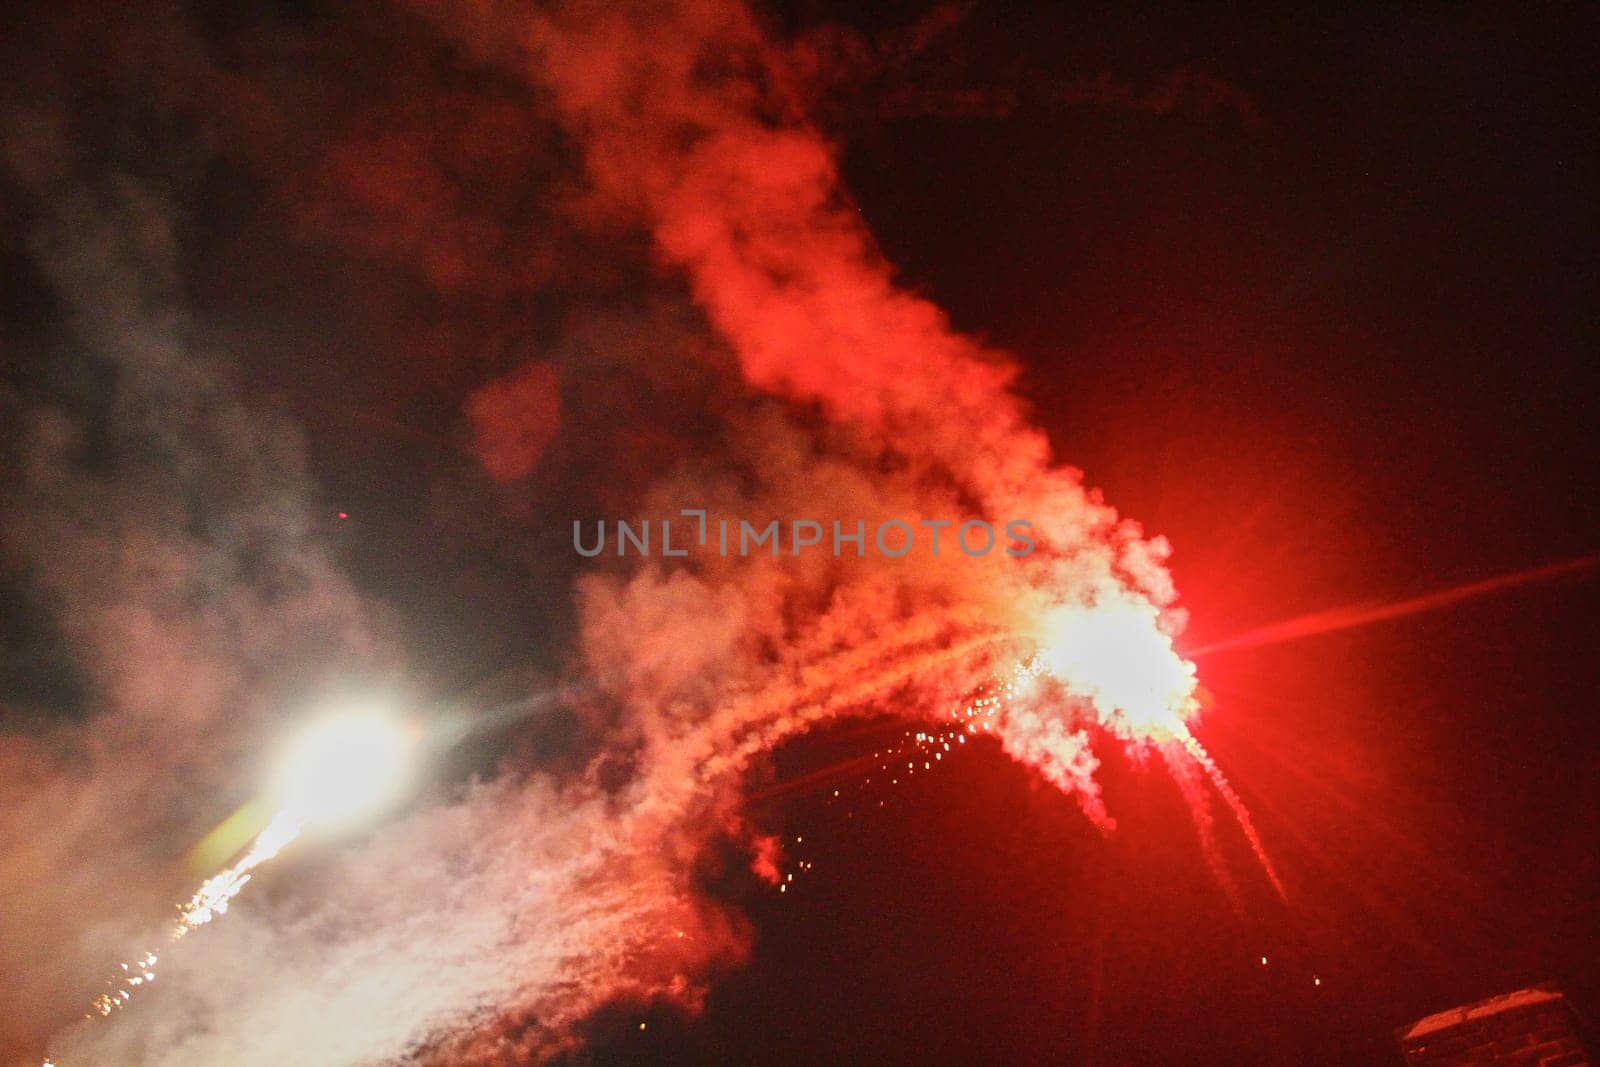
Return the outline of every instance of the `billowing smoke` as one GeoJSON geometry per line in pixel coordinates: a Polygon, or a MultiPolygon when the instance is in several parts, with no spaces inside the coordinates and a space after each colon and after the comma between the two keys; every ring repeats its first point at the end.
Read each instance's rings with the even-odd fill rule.
{"type": "Polygon", "coordinates": [[[983,725],[1109,829],[1087,728],[1168,741],[1192,702],[1193,676],[1170,648],[1179,625],[1163,542],[1116,515],[1030,424],[1007,357],[953,331],[937,307],[900,287],[839,182],[836,149],[804,116],[815,72],[734,2],[636,4],[413,6],[337,27],[362,41],[355,64],[304,27],[196,31],[174,16],[153,20],[159,63],[113,49],[109,77],[125,92],[149,62],[196,158],[153,169],[74,157],[75,131],[56,113],[12,103],[8,182],[26,195],[27,255],[69,333],[70,370],[5,398],[16,417],[6,472],[6,580],[50,620],[80,677],[74,723],[42,712],[0,741],[5,777],[2,971],[25,1009],[0,1040],[24,1054],[70,1015],[106,960],[118,958],[187,886],[172,860],[217,818],[210,796],[244,799],[238,779],[285,708],[342,672],[398,672],[407,627],[330,563],[302,447],[291,425],[249,400],[216,340],[246,333],[186,306],[197,281],[179,278],[187,218],[175,199],[231,165],[256,175],[301,242],[375,274],[334,316],[319,305],[273,340],[294,349],[303,333],[376,330],[382,359],[455,400],[453,426],[411,428],[403,406],[359,418],[450,442],[477,460],[468,472],[454,450],[431,471],[435,505],[493,516],[440,523],[441,537],[471,551],[515,541],[509,566],[536,569],[553,543],[571,568],[571,499],[601,515],[693,528],[681,510],[751,522],[952,523],[943,554],[715,553],[597,558],[570,581],[566,671],[584,690],[566,758],[512,757],[470,783],[432,788],[409,814],[297,871],[175,951],[149,994],[125,1014],[58,1032],[50,1047],[60,1064],[517,1063],[567,1047],[583,1016],[616,997],[666,997],[692,1008],[716,966],[736,962],[745,938],[739,919],[703,898],[695,873],[713,839],[752,843],[738,811],[743,776],[775,744],[831,717],[878,709],[946,718],[1039,651],[1053,690],[997,706],[983,725]],[[1033,554],[969,556],[950,547],[963,521],[1031,523],[1033,554]],[[299,85],[284,57],[346,73],[328,89],[299,85]],[[1120,639],[1103,657],[1082,652],[1106,632],[1120,639]]]}
{"type": "Polygon", "coordinates": [[[311,539],[302,449],[293,427],[248,411],[231,395],[218,362],[195,349],[176,283],[170,203],[123,175],[87,175],[66,131],[42,115],[13,110],[6,163],[23,212],[35,213],[26,239],[44,312],[66,327],[49,341],[15,321],[7,341],[17,363],[30,356],[42,373],[12,380],[7,417],[3,587],[18,643],[12,647],[8,732],[0,741],[0,901],[5,917],[0,959],[10,992],[0,1043],[11,1046],[81,995],[84,976],[100,970],[117,944],[164,910],[186,877],[160,861],[203,832],[185,800],[195,792],[227,794],[226,770],[271,720],[273,707],[335,661],[341,670],[384,670],[386,655],[355,595],[311,539]],[[58,655],[31,663],[29,654],[47,647],[58,655]]]}
{"type": "MultiPolygon", "coordinates": [[[[770,45],[747,10],[723,5],[683,4],[636,10],[581,4],[532,21],[514,13],[453,28],[483,55],[509,69],[535,69],[544,75],[564,124],[576,133],[591,175],[595,202],[647,228],[658,260],[683,274],[714,331],[730,345],[750,386],[820,408],[827,421],[844,428],[826,444],[839,463],[878,473],[840,497],[826,492],[846,479],[807,472],[765,509],[744,501],[742,513],[857,515],[861,497],[920,520],[980,518],[998,526],[1023,516],[1039,531],[1038,555],[992,568],[972,566],[900,568],[880,582],[862,579],[862,568],[818,577],[834,603],[799,622],[828,629],[830,611],[847,612],[856,634],[901,632],[910,618],[934,614],[993,632],[1041,639],[1035,627],[1065,606],[1105,607],[1119,617],[1137,613],[1154,633],[1179,627],[1162,538],[1148,539],[1083,486],[1079,472],[1052,464],[1049,445],[1009,386],[1015,367],[1004,357],[953,331],[933,303],[899,288],[837,177],[837,152],[795,109],[807,95],[786,55],[770,45]]],[[[1007,742],[1058,751],[1052,772],[1093,802],[1093,780],[1065,768],[1092,768],[1080,744],[1016,724],[1007,742]]],[[[771,598],[772,581],[739,573],[731,585],[771,598]]],[[[803,631],[777,634],[776,645],[809,651],[803,631]]],[[[796,460],[768,459],[764,470],[786,473],[796,460]]],[[[752,615],[789,617],[764,599],[752,615]]],[[[629,692],[658,706],[664,701],[634,685],[629,692]]],[[[682,612],[687,627],[702,625],[700,618],[682,612]]]]}

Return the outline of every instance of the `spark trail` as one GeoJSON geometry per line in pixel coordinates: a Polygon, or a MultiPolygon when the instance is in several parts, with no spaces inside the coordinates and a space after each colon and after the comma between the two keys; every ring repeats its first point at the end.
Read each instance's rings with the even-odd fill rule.
{"type": "MultiPolygon", "coordinates": [[[[374,814],[395,799],[402,788],[420,735],[415,726],[394,718],[377,705],[351,708],[313,721],[292,741],[275,785],[275,805],[279,809],[233,864],[205,881],[180,909],[167,941],[171,945],[225,913],[256,871],[298,838],[307,826],[314,823],[321,829],[347,827],[374,814]]],[[[136,991],[155,980],[159,954],[149,950],[133,961],[120,964],[121,973],[92,1003],[89,1018],[109,1016],[131,1001],[136,991]]]]}
{"type": "MultiPolygon", "coordinates": [[[[225,914],[233,900],[251,879],[255,870],[275,857],[299,836],[305,824],[305,817],[285,809],[278,813],[256,837],[236,863],[203,882],[188,902],[180,906],[179,915],[168,936],[167,944],[175,944],[191,932],[225,914]]],[[[121,975],[108,981],[109,989],[93,1000],[90,1015],[109,1016],[129,1003],[137,990],[155,980],[159,954],[149,950],[135,960],[120,964],[121,975]]]]}
{"type": "MultiPolygon", "coordinates": [[[[226,914],[231,903],[253,876],[254,871],[274,858],[299,836],[305,824],[305,817],[288,810],[279,812],[255,838],[236,863],[203,882],[189,900],[179,908],[179,915],[168,934],[167,945],[174,945],[193,931],[226,914]]],[[[120,973],[107,981],[107,990],[95,997],[85,1018],[108,1017],[126,1006],[139,990],[155,981],[160,954],[150,949],[131,961],[120,963],[120,973]]],[[[53,1059],[46,1059],[41,1067],[58,1067],[53,1059]]]]}

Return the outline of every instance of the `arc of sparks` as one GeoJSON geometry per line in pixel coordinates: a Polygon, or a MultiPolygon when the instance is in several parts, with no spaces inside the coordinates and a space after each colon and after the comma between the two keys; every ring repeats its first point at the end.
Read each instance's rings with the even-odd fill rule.
{"type": "MultiPolygon", "coordinates": [[[[180,907],[178,917],[170,931],[168,943],[175,943],[195,929],[226,913],[230,903],[250,880],[253,871],[276,856],[299,836],[305,821],[303,817],[288,810],[277,814],[253,841],[238,862],[203,882],[188,902],[180,907]]],[[[93,1015],[108,1016],[128,1003],[137,989],[155,980],[155,970],[159,957],[155,951],[148,951],[130,963],[122,963],[120,976],[112,982],[110,990],[97,996],[91,1006],[93,1015]]]]}

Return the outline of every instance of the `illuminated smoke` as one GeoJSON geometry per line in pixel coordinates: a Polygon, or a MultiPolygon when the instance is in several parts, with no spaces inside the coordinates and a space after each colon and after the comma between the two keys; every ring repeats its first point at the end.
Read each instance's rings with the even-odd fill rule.
{"type": "MultiPolygon", "coordinates": [[[[78,1015],[113,959],[143,960],[140,949],[194,877],[171,860],[206,829],[212,806],[194,800],[229,796],[241,771],[240,750],[269,730],[289,678],[312,679],[335,663],[340,670],[386,670],[385,644],[316,539],[300,440],[293,428],[238,401],[224,353],[207,351],[183,305],[173,207],[168,191],[86,157],[61,116],[8,101],[1,174],[25,225],[19,236],[62,336],[9,335],[5,345],[49,368],[42,383],[8,384],[0,394],[5,460],[0,466],[0,577],[9,598],[20,588],[47,619],[66,655],[48,667],[51,684],[75,678],[74,720],[17,703],[6,707],[0,743],[0,968],[9,1004],[0,1017],[0,1055],[32,1053],[43,1034],[78,1015]]],[[[181,173],[190,161],[176,154],[163,162],[181,173]]]]}
{"type": "MultiPolygon", "coordinates": [[[[635,505],[642,516],[698,506],[723,515],[922,520],[1030,520],[1039,550],[1027,559],[771,557],[609,561],[576,582],[578,674],[594,680],[592,758],[581,771],[512,769],[400,818],[162,958],[162,980],[110,1025],[70,1029],[52,1047],[59,1063],[336,1064],[404,1057],[438,1063],[513,1064],[566,1047],[584,1014],[617,997],[666,997],[693,1009],[713,968],[743,951],[742,923],[699,898],[692,868],[712,835],[748,835],[739,816],[744,775],[774,745],[832,717],[886,709],[920,720],[956,716],[1073,796],[1098,827],[1115,825],[1096,784],[1095,738],[1161,748],[1209,834],[1202,777],[1244,822],[1243,807],[1192,735],[1195,672],[1172,645],[1182,626],[1161,537],[1148,537],[1059,464],[1012,388],[1014,363],[951,329],[937,306],[900,288],[838,180],[835,148],[799,114],[805,94],[788,57],[739,5],[713,2],[631,6],[580,2],[549,14],[514,5],[418,5],[416,9],[473,61],[550,102],[549,122],[582,153],[583,194],[561,204],[620,259],[646,234],[654,271],[687,289],[702,328],[680,344],[632,344],[632,371],[655,378],[716,376],[725,426],[714,449],[664,469],[635,505]]],[[[564,371],[533,362],[473,392],[464,412],[487,473],[503,483],[530,476],[584,425],[563,391],[584,389],[582,362],[564,371]]],[[[524,263],[499,267],[466,225],[432,248],[404,193],[431,189],[417,160],[392,144],[373,161],[341,147],[318,167],[355,185],[410,224],[370,237],[372,254],[419,256],[420,273],[439,291],[500,294],[524,263]]],[[[234,870],[201,901],[197,916],[230,899],[247,871],[234,870]]],[[[173,656],[179,676],[211,661],[198,637],[173,656]]],[[[210,763],[208,736],[198,727],[183,734],[194,763],[210,763]]]]}
{"type": "MultiPolygon", "coordinates": [[[[567,122],[579,132],[600,195],[651,230],[659,258],[684,272],[715,330],[732,346],[746,381],[756,388],[822,406],[832,419],[863,434],[855,449],[858,463],[892,456],[905,468],[892,481],[922,486],[919,514],[999,521],[1026,514],[1039,534],[1040,552],[1006,568],[972,569],[966,575],[910,568],[877,586],[852,575],[837,592],[861,632],[886,632],[905,625],[904,605],[926,599],[920,610],[969,612],[979,630],[1013,636],[1119,737],[1134,741],[1175,737],[1193,710],[1194,670],[1172,651],[1171,636],[1182,624],[1164,562],[1168,549],[1084,489],[1078,472],[1053,465],[1045,436],[1025,420],[1008,359],[950,330],[938,307],[900,288],[839,182],[833,146],[793,111],[798,93],[781,54],[767,44],[746,11],[726,6],[686,4],[651,8],[648,18],[609,6],[578,5],[518,28],[539,63],[567,122]]],[[[1082,794],[1093,818],[1110,825],[1097,800],[1087,736],[1057,712],[1014,713],[1001,724],[1002,741],[1064,788],[1082,794]]],[[[744,595],[771,587],[755,567],[730,581],[744,595]]],[[[795,509],[809,495],[798,486],[779,503],[795,509]]],[[[491,28],[475,27],[474,40],[500,40],[491,28]]],[[[651,654],[608,648],[604,659],[651,654]]],[[[814,622],[826,628],[835,603],[814,622]]],[[[673,695],[634,688],[656,701],[673,695]]]]}

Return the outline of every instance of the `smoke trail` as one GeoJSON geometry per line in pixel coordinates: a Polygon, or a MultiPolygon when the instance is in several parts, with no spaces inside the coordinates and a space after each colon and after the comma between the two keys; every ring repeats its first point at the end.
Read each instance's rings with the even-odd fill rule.
{"type": "Polygon", "coordinates": [[[1176,742],[1167,742],[1160,747],[1161,755],[1170,773],[1182,792],[1191,815],[1204,859],[1236,910],[1240,908],[1240,895],[1231,872],[1222,860],[1215,825],[1210,796],[1204,789],[1196,769],[1197,765],[1186,750],[1176,742]]]}

